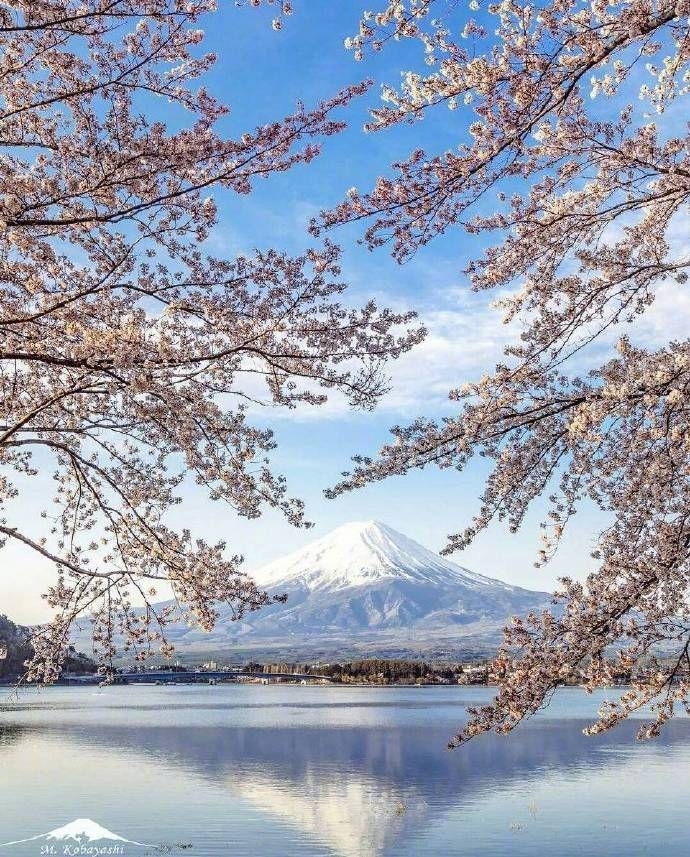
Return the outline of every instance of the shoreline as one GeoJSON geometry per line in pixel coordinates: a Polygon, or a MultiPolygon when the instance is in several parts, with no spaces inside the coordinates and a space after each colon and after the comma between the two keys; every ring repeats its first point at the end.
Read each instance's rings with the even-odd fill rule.
{"type": "MultiPolygon", "coordinates": [[[[286,687],[290,686],[315,688],[372,689],[384,689],[398,690],[406,688],[416,688],[420,689],[431,688],[461,689],[478,688],[497,689],[500,685],[492,683],[450,684],[430,682],[420,683],[392,683],[384,684],[360,682],[353,683],[320,681],[308,682],[304,685],[299,681],[286,680],[266,682],[256,681],[155,681],[114,682],[72,680],[74,681],[57,681],[49,685],[8,682],[4,681],[0,682],[0,689],[6,688],[11,690],[28,689],[46,690],[55,687],[63,688],[72,687],[97,688],[101,689],[110,688],[159,687],[180,686],[191,687],[195,686],[214,687],[240,686],[245,687],[286,687]]],[[[606,685],[596,689],[605,690],[625,690],[631,688],[629,683],[619,685],[606,685]]],[[[561,685],[557,690],[585,690],[584,684],[561,685]]]]}

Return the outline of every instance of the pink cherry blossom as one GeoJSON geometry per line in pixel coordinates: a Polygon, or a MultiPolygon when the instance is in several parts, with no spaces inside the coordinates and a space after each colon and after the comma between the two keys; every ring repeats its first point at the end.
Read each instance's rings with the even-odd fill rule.
{"type": "Polygon", "coordinates": [[[288,496],[285,478],[271,470],[272,431],[252,425],[246,407],[258,398],[278,408],[323,403],[330,391],[341,391],[355,407],[372,408],[385,387],[382,365],[419,341],[422,331],[409,326],[412,315],[381,310],[372,302],[356,310],[342,306],[338,247],[327,242],[294,258],[273,249],[231,259],[208,256],[203,243],[217,219],[214,192],[250,193],[256,180],[310,161],[319,154],[321,141],[344,127],[331,115],[368,86],[352,86],[310,110],[299,105],[293,114],[230,139],[216,129],[229,108],[197,84],[216,59],[202,51],[202,24],[216,6],[211,0],[8,0],[0,4],[0,90],[3,156],[0,165],[0,377],[1,543],[18,542],[54,563],[59,577],[45,596],[56,618],[34,636],[36,654],[27,678],[49,682],[57,676],[75,619],[91,620],[96,651],[108,660],[119,646],[141,659],[156,643],[168,652],[163,630],[174,612],[204,629],[214,625],[219,601],[231,604],[237,617],[272,600],[241,571],[242,556],[166,524],[169,511],[181,501],[183,481],[191,479],[242,517],[257,518],[266,507],[280,510],[295,526],[307,526],[302,502],[288,496]],[[37,497],[34,525],[19,527],[14,500],[46,465],[54,476],[54,499],[37,497]],[[186,118],[177,131],[155,118],[161,98],[186,118]],[[173,589],[176,608],[156,609],[153,601],[161,584],[173,589]]]}
{"type": "Polygon", "coordinates": [[[451,107],[457,110],[457,146],[441,152],[416,149],[367,191],[349,190],[346,199],[312,225],[315,233],[345,222],[363,221],[369,247],[388,245],[401,262],[448,230],[499,234],[500,240],[464,272],[473,289],[510,292],[501,304],[507,319],[521,319],[521,335],[491,374],[450,394],[460,408],[443,421],[423,419],[393,431],[394,439],[376,459],[361,457],[330,495],[429,465],[462,470],[476,454],[494,461],[477,516],[464,530],[450,537],[447,551],[461,549],[494,520],[504,520],[515,532],[536,497],[551,498],[539,563],[548,562],[582,501],[594,502],[611,523],[601,533],[584,582],[578,582],[587,559],[563,582],[553,611],[513,622],[494,667],[500,687],[494,703],[475,710],[455,745],[486,731],[506,732],[540,708],[558,685],[574,678],[592,688],[608,684],[617,668],[642,674],[618,702],[605,705],[594,731],[608,728],[644,704],[653,703],[654,716],[640,734],[653,736],[678,706],[687,709],[690,684],[690,340],[673,341],[655,351],[635,344],[636,323],[652,304],[660,284],[686,289],[689,265],[690,140],[687,123],[690,59],[687,0],[634,0],[624,3],[532,2],[448,3],[438,0],[392,0],[378,11],[367,12],[348,45],[360,59],[401,39],[418,41],[429,71],[403,73],[401,85],[383,87],[383,104],[373,111],[370,130],[380,132],[451,107]],[[595,343],[600,364],[585,375],[575,359],[595,343]],[[657,670],[640,670],[660,645],[669,656],[657,670]],[[618,338],[617,352],[606,343],[618,338]]]}

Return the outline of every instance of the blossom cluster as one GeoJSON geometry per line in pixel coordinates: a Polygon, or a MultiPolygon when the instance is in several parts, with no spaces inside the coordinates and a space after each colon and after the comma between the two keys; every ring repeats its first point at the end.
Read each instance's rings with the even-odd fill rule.
{"type": "Polygon", "coordinates": [[[290,115],[230,139],[217,130],[229,108],[197,84],[216,59],[203,51],[202,23],[216,4],[209,0],[14,0],[0,4],[0,114],[2,121],[0,172],[0,464],[0,546],[15,541],[53,563],[58,577],[45,596],[55,619],[34,634],[35,657],[27,678],[51,681],[58,674],[74,621],[81,616],[92,623],[95,650],[107,660],[120,648],[142,659],[156,646],[169,653],[163,630],[174,614],[206,630],[214,624],[220,602],[231,604],[236,618],[271,601],[242,571],[242,555],[169,525],[169,513],[180,503],[184,485],[191,480],[242,517],[255,518],[266,508],[276,508],[297,526],[307,525],[302,502],[288,496],[285,478],[272,469],[273,433],[248,417],[250,403],[292,408],[304,403],[319,405],[337,390],[355,407],[372,408],[386,386],[382,365],[417,343],[423,331],[410,325],[412,316],[378,308],[372,301],[357,309],[342,305],[338,247],[326,242],[294,258],[273,248],[229,260],[208,255],[204,242],[217,219],[214,191],[249,194],[255,181],[309,162],[318,155],[323,139],[345,127],[331,115],[367,87],[352,86],[310,110],[300,106],[290,115]],[[21,528],[14,517],[15,501],[36,476],[53,474],[54,498],[39,498],[35,523],[21,528]],[[161,97],[186,118],[176,130],[153,116],[161,97]],[[173,593],[172,606],[154,606],[161,587],[173,593]]]}
{"type": "Polygon", "coordinates": [[[564,580],[554,610],[513,623],[493,671],[502,677],[496,701],[476,710],[455,744],[488,730],[508,731],[543,705],[554,688],[575,674],[583,674],[590,688],[607,684],[612,677],[606,654],[614,645],[625,667],[644,662],[659,647],[672,654],[666,666],[603,709],[596,729],[608,728],[644,704],[655,703],[655,718],[640,733],[653,736],[678,706],[687,706],[690,680],[690,340],[674,341],[656,351],[635,341],[636,324],[653,303],[660,284],[685,288],[689,270],[690,138],[685,120],[690,72],[689,3],[685,0],[642,0],[603,2],[500,0],[489,5],[395,0],[366,15],[349,45],[361,57],[401,39],[417,40],[430,71],[403,73],[401,85],[383,87],[383,104],[373,111],[370,129],[380,132],[450,107],[458,111],[457,146],[441,152],[416,149],[367,191],[351,190],[343,201],[312,224],[315,234],[353,220],[366,223],[365,240],[371,248],[389,244],[401,263],[442,233],[497,234],[502,238],[464,271],[473,290],[507,293],[498,303],[507,321],[520,319],[521,337],[507,347],[504,361],[482,379],[450,392],[458,409],[444,420],[421,419],[398,429],[377,457],[360,456],[330,495],[430,465],[462,470],[476,454],[494,461],[477,516],[463,531],[449,537],[448,551],[461,549],[496,519],[517,531],[536,497],[550,497],[538,565],[549,561],[582,502],[594,503],[611,523],[573,578],[564,580]],[[579,357],[586,352],[593,370],[584,375],[579,357]],[[603,358],[613,338],[618,349],[603,358]]]}

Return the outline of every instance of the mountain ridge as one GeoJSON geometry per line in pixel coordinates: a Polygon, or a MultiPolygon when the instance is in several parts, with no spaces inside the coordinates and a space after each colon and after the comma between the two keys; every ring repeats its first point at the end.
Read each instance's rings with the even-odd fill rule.
{"type": "Polygon", "coordinates": [[[514,589],[509,584],[480,575],[447,560],[384,523],[374,520],[346,523],[306,546],[259,568],[253,576],[261,586],[271,587],[298,578],[309,584],[311,589],[328,588],[342,588],[368,584],[386,578],[442,583],[457,578],[468,585],[491,585],[514,589]]]}
{"type": "Polygon", "coordinates": [[[550,593],[527,590],[465,569],[433,552],[383,522],[365,521],[346,524],[309,544],[259,568],[251,576],[272,595],[287,595],[287,601],[270,604],[233,622],[230,607],[218,604],[219,618],[213,631],[203,632],[180,621],[166,627],[166,636],[181,657],[207,655],[222,658],[232,655],[313,658],[372,655],[395,657],[430,655],[442,651],[492,652],[500,641],[503,628],[511,616],[543,608],[551,599],[550,593]]]}

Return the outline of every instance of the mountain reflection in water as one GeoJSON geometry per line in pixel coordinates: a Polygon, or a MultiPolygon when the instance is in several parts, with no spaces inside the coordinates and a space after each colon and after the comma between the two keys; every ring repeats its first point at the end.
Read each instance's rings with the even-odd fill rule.
{"type": "MultiPolygon", "coordinates": [[[[568,715],[560,707],[518,729],[509,739],[488,736],[452,753],[445,748],[461,714],[450,693],[392,689],[366,703],[366,690],[353,697],[341,696],[347,712],[339,712],[337,696],[318,697],[320,689],[272,689],[268,706],[260,690],[222,688],[215,698],[202,689],[183,694],[168,690],[168,705],[159,689],[138,688],[118,690],[118,695],[84,695],[76,709],[63,690],[64,705],[38,705],[5,706],[0,712],[0,767],[12,770],[14,787],[23,790],[21,759],[51,758],[61,765],[62,789],[87,797],[79,777],[92,780],[90,799],[123,818],[98,817],[98,821],[131,837],[153,842],[145,819],[185,832],[194,856],[224,854],[231,843],[233,855],[335,854],[344,857],[374,857],[386,854],[450,854],[531,853],[549,840],[552,854],[577,854],[589,844],[601,801],[608,801],[595,841],[606,843],[606,823],[614,840],[604,854],[654,853],[663,824],[671,842],[685,834],[643,804],[639,776],[648,776],[647,790],[672,781],[676,799],[690,796],[686,773],[690,752],[690,721],[675,722],[655,744],[636,745],[634,722],[606,735],[587,739],[580,731],[589,721],[568,715]],[[621,831],[642,811],[649,813],[649,843],[637,839],[632,851],[621,831]],[[127,787],[126,776],[137,799],[128,811],[118,807],[112,793],[127,787]]],[[[18,831],[7,829],[3,818],[0,841],[6,841],[18,831]]],[[[50,805],[49,788],[43,802],[50,805]]]]}

